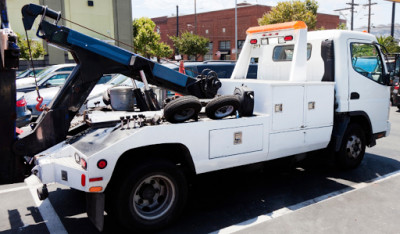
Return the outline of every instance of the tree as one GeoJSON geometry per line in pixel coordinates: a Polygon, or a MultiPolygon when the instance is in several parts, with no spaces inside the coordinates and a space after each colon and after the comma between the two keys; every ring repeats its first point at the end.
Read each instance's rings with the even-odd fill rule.
{"type": "MultiPolygon", "coordinates": [[[[17,33],[17,43],[20,49],[20,58],[26,60],[30,60],[28,45],[26,38],[22,38],[20,34],[17,33]]],[[[42,44],[40,42],[29,39],[30,46],[33,59],[37,59],[45,55],[45,51],[42,44]]]]}
{"type": "Polygon", "coordinates": [[[206,38],[189,32],[185,32],[180,36],[182,37],[171,36],[170,38],[173,42],[175,47],[178,49],[181,54],[185,54],[189,56],[195,56],[197,61],[197,57],[205,55],[208,51],[208,47],[209,39],[206,38]]]}
{"type": "Polygon", "coordinates": [[[338,25],[337,29],[343,30],[347,30],[348,29],[345,23],[342,23],[338,25]]]}
{"type": "Polygon", "coordinates": [[[318,4],[315,0],[307,0],[303,2],[299,0],[295,0],[293,1],[279,2],[270,12],[266,13],[260,18],[258,20],[259,25],[264,25],[294,21],[304,21],[307,25],[308,29],[312,30],[316,29],[317,14],[318,4]]]}
{"type": "Polygon", "coordinates": [[[168,57],[172,54],[172,50],[169,46],[164,43],[160,42],[161,37],[155,30],[155,23],[150,19],[146,17],[142,17],[133,21],[133,41],[135,53],[139,53],[145,57],[149,58],[155,55],[157,58],[164,57],[168,57]]]}
{"type": "Polygon", "coordinates": [[[377,39],[378,43],[382,45],[387,49],[389,53],[393,53],[400,52],[400,47],[396,41],[394,41],[393,37],[389,36],[378,36],[377,39]]]}

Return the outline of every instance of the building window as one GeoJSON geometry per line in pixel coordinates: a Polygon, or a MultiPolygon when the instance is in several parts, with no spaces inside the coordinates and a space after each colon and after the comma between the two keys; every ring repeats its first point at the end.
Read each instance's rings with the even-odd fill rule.
{"type": "Polygon", "coordinates": [[[222,32],[225,33],[226,31],[226,29],[224,28],[222,28],[222,32]]]}
{"type": "Polygon", "coordinates": [[[209,53],[211,51],[212,53],[213,49],[213,42],[209,42],[207,48],[209,49],[209,53]]]}
{"type": "Polygon", "coordinates": [[[237,47],[238,49],[242,49],[244,44],[245,40],[238,40],[237,43],[237,47]]]}
{"type": "Polygon", "coordinates": [[[206,34],[209,34],[209,30],[207,28],[205,31],[206,34]]]}
{"type": "Polygon", "coordinates": [[[211,54],[206,54],[205,56],[204,54],[204,59],[205,61],[209,60],[213,60],[213,55],[211,54]]]}
{"type": "Polygon", "coordinates": [[[222,50],[230,50],[231,46],[230,48],[230,41],[220,41],[219,44],[219,49],[222,50]]]}

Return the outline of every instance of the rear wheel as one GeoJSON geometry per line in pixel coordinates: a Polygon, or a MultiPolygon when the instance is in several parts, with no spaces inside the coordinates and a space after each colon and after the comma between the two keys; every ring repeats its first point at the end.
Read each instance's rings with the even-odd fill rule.
{"type": "Polygon", "coordinates": [[[160,161],[145,162],[134,168],[127,176],[124,181],[120,184],[118,194],[115,198],[116,212],[117,217],[115,217],[126,229],[133,230],[153,231],[164,227],[172,222],[179,216],[183,209],[187,196],[187,183],[184,174],[176,165],[169,161],[159,160],[160,161]]]}
{"type": "Polygon", "coordinates": [[[352,169],[358,166],[361,162],[364,156],[365,152],[366,144],[365,135],[363,130],[360,125],[354,123],[349,125],[343,137],[340,149],[335,155],[336,161],[339,167],[343,169],[352,169]]]}

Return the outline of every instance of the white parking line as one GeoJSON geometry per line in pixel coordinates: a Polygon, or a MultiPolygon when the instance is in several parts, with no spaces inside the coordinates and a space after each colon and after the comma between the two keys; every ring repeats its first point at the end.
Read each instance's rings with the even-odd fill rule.
{"type": "Polygon", "coordinates": [[[243,230],[273,219],[293,212],[314,204],[329,200],[337,197],[369,186],[386,180],[395,177],[400,176],[400,170],[381,176],[366,182],[359,183],[347,188],[340,190],[324,195],[287,207],[285,207],[267,214],[258,216],[258,217],[236,224],[219,230],[211,233],[212,234],[229,234],[243,230]]]}
{"type": "Polygon", "coordinates": [[[33,175],[25,179],[25,182],[28,186],[36,206],[37,206],[42,217],[50,233],[64,234],[68,233],[63,225],[54,209],[51,204],[48,198],[43,201],[40,201],[38,197],[36,189],[41,185],[37,178],[37,177],[33,175]]]}

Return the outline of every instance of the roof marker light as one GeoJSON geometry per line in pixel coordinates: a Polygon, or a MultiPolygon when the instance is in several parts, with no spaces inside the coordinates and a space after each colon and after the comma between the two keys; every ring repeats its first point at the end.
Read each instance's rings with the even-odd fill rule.
{"type": "Polygon", "coordinates": [[[293,36],[291,35],[287,36],[285,36],[284,39],[284,41],[292,41],[293,40],[293,36]]]}

